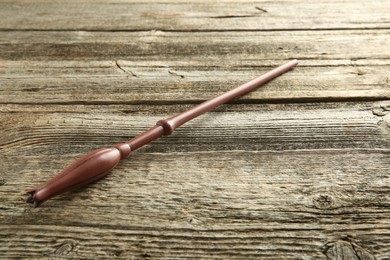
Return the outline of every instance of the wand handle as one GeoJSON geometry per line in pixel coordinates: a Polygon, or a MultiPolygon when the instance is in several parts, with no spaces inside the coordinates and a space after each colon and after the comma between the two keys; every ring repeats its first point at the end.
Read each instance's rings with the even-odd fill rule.
{"type": "Polygon", "coordinates": [[[35,208],[45,201],[55,196],[77,187],[80,187],[97,180],[109,174],[114,167],[123,159],[129,155],[131,151],[135,150],[152,141],[164,135],[170,135],[178,127],[200,115],[211,110],[216,107],[248,92],[270,80],[286,72],[298,64],[298,60],[293,60],[272,70],[244,84],[196,106],[184,112],[169,118],[158,121],[156,125],[132,139],[124,143],[118,144],[111,148],[106,148],[95,150],[85,155],[76,161],[50,180],[42,184],[27,191],[28,195],[27,202],[32,203],[35,208]]]}

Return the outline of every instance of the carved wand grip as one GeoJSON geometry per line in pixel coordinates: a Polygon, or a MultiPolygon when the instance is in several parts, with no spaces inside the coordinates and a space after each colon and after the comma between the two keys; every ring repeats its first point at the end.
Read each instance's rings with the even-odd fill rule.
{"type": "Polygon", "coordinates": [[[127,157],[131,151],[135,150],[152,141],[162,136],[171,134],[178,127],[200,115],[213,109],[218,106],[246,93],[291,69],[298,64],[298,60],[292,60],[244,84],[230,90],[216,97],[202,103],[184,112],[169,118],[158,121],[156,125],[132,139],[124,143],[116,145],[111,148],[104,148],[93,151],[85,155],[50,180],[38,186],[27,191],[28,195],[27,202],[32,203],[35,208],[45,201],[55,196],[63,193],[74,188],[83,186],[99,179],[110,173],[113,168],[117,165],[119,161],[127,157]]]}

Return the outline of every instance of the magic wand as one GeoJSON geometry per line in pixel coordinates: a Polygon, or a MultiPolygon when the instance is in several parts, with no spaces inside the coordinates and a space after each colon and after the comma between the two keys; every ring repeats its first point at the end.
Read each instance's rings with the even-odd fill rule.
{"type": "Polygon", "coordinates": [[[27,202],[32,204],[35,208],[45,201],[55,196],[63,193],[71,189],[82,186],[95,181],[110,173],[120,160],[124,159],[133,151],[154,140],[163,136],[172,134],[175,129],[194,118],[254,89],[291,69],[298,64],[298,60],[292,60],[252,80],[211,99],[204,102],[184,112],[169,118],[158,121],[157,124],[141,134],[126,142],[118,144],[110,148],[104,148],[93,151],[85,155],[48,181],[38,186],[27,191],[28,195],[27,202]]]}

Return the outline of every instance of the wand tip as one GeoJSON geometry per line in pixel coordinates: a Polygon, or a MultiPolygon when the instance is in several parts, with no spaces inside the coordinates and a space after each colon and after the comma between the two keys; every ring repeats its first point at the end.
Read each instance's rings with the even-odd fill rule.
{"type": "Polygon", "coordinates": [[[34,201],[33,196],[31,193],[28,193],[28,196],[26,200],[27,203],[32,203],[34,201]]]}
{"type": "Polygon", "coordinates": [[[29,191],[31,192],[27,192],[28,196],[26,200],[26,202],[32,204],[34,208],[38,207],[40,203],[35,199],[34,195],[35,191],[29,191]]]}
{"type": "Polygon", "coordinates": [[[295,66],[300,62],[296,59],[291,60],[290,62],[292,66],[295,66]]]}

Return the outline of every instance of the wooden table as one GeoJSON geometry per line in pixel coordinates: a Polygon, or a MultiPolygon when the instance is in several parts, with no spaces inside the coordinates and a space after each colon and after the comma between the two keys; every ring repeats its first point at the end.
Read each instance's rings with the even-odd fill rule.
{"type": "Polygon", "coordinates": [[[201,1],[189,2],[112,0],[96,2],[87,0],[59,2],[46,0],[36,1],[3,1],[0,5],[0,205],[0,257],[5,258],[173,259],[185,258],[244,259],[264,258],[325,259],[390,259],[390,252],[390,1],[364,1],[352,0],[221,2],[201,1]],[[135,153],[104,179],[84,188],[58,196],[36,209],[25,203],[25,190],[47,180],[86,152],[127,140],[155,124],[157,120],[173,115],[294,58],[301,60],[297,68],[272,82],[179,128],[173,135],[156,141],[135,153]]]}

